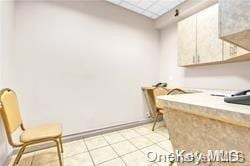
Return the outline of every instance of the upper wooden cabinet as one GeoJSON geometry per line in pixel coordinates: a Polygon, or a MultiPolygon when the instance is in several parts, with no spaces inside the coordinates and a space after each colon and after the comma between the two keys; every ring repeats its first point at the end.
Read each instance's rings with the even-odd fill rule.
{"type": "Polygon", "coordinates": [[[218,37],[218,6],[217,4],[204,10],[196,15],[197,17],[197,35],[196,33],[197,39],[197,59],[198,63],[206,63],[217,62],[222,60],[222,42],[218,37]]]}
{"type": "Polygon", "coordinates": [[[250,50],[250,1],[248,0],[219,0],[219,16],[220,20],[219,25],[219,35],[222,39],[239,46],[248,50],[250,50]]]}
{"type": "Polygon", "coordinates": [[[178,64],[181,66],[187,65],[191,65],[196,63],[196,22],[196,16],[192,16],[182,21],[178,24],[178,54],[181,55],[178,59],[178,64]],[[186,56],[181,56],[184,55],[186,56]]]}
{"type": "Polygon", "coordinates": [[[209,64],[222,63],[233,62],[237,61],[250,60],[250,55],[248,51],[242,48],[231,43],[226,42],[220,39],[219,38],[219,8],[218,3],[194,15],[183,20],[178,23],[178,66],[189,66],[209,64]]]}

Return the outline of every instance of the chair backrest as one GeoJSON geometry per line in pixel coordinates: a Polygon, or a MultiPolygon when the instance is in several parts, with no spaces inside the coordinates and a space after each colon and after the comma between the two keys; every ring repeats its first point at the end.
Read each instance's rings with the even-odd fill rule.
{"type": "Polygon", "coordinates": [[[166,95],[169,91],[170,90],[163,87],[155,87],[157,88],[153,89],[153,92],[155,97],[163,95],[166,95]]]}
{"type": "Polygon", "coordinates": [[[153,91],[155,103],[156,108],[159,109],[163,108],[162,104],[157,100],[157,96],[167,95],[169,91],[170,90],[163,87],[156,87],[153,91]]]}
{"type": "Polygon", "coordinates": [[[183,94],[187,93],[183,90],[178,88],[170,89],[166,89],[162,87],[158,87],[154,89],[154,93],[156,108],[161,109],[163,109],[164,108],[162,103],[158,100],[157,101],[157,96],[166,95],[172,95],[183,94]]]}
{"type": "Polygon", "coordinates": [[[184,94],[188,93],[183,90],[178,88],[173,88],[175,89],[170,89],[172,90],[168,91],[167,95],[174,95],[180,94],[184,94]]]}
{"type": "Polygon", "coordinates": [[[21,127],[22,123],[21,115],[19,109],[17,97],[15,93],[15,92],[10,89],[2,89],[0,92],[0,96],[1,108],[0,112],[3,119],[4,124],[8,138],[11,138],[11,134],[15,132],[17,129],[17,128],[21,127]]]}

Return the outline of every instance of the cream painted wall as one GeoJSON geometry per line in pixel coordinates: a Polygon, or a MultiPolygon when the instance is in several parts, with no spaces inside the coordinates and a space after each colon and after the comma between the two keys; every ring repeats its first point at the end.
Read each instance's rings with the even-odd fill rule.
{"type": "Polygon", "coordinates": [[[15,83],[14,87],[19,97],[25,124],[29,126],[50,122],[58,122],[63,124],[65,135],[126,123],[147,119],[146,114],[146,105],[141,91],[141,87],[155,83],[158,79],[159,42],[158,31],[153,28],[154,21],[103,1],[73,2],[65,1],[57,2],[37,2],[21,1],[16,3],[16,7],[15,56],[12,60],[15,78],[15,83]]]}
{"type": "Polygon", "coordinates": [[[250,62],[241,62],[228,64],[224,64],[195,67],[191,67],[185,68],[177,66],[177,54],[178,56],[177,47],[177,24],[175,23],[161,30],[160,35],[161,54],[160,59],[160,81],[168,82],[170,86],[176,86],[192,88],[214,89],[229,90],[239,90],[250,89],[250,71],[249,73],[250,66],[250,62]]]}
{"type": "MultiPolygon", "coordinates": [[[[15,7],[15,19],[13,15],[14,11],[13,3],[9,5],[5,18],[9,24],[4,24],[6,37],[1,37],[1,41],[9,41],[1,44],[1,54],[5,49],[5,53],[1,55],[0,73],[1,77],[1,87],[12,87],[18,93],[24,121],[27,126],[56,121],[62,123],[64,127],[64,134],[70,134],[146,119],[146,106],[141,91],[141,86],[150,85],[160,80],[168,82],[170,86],[176,86],[196,88],[238,90],[249,88],[250,78],[249,68],[250,62],[245,62],[230,64],[205,66],[189,68],[177,67],[177,33],[176,24],[170,25],[159,32],[154,29],[154,21],[105,2],[75,2],[45,2],[18,1],[15,7]],[[10,47],[15,33],[15,48],[10,47]],[[12,55],[11,51],[16,50],[12,55]]],[[[0,161],[4,160],[8,151],[2,128],[0,128],[0,161]]]]}
{"type": "MultiPolygon", "coordinates": [[[[9,61],[5,61],[7,56],[10,60],[13,56],[13,50],[14,28],[14,20],[15,22],[14,15],[14,9],[15,11],[14,2],[10,0],[8,1],[0,1],[0,53],[0,86],[1,88],[5,87],[7,82],[5,81],[6,79],[4,78],[10,78],[11,73],[9,69],[9,61]]],[[[10,147],[9,149],[2,121],[2,119],[0,116],[0,166],[4,165],[4,163],[7,157],[11,152],[10,147]]]]}

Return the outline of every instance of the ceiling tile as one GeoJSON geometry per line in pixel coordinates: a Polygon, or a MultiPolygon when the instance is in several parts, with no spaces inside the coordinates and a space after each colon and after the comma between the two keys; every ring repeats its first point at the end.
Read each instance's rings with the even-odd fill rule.
{"type": "Polygon", "coordinates": [[[148,17],[153,17],[153,13],[152,13],[148,11],[144,11],[142,14],[148,17]]]}
{"type": "Polygon", "coordinates": [[[135,6],[130,4],[126,2],[121,2],[120,6],[121,6],[128,9],[132,10],[137,7],[135,7],[135,6]]]}
{"type": "Polygon", "coordinates": [[[107,0],[107,1],[130,10],[148,17],[153,19],[157,19],[160,16],[174,8],[185,1],[186,0],[107,0]]]}
{"type": "Polygon", "coordinates": [[[146,9],[150,7],[154,2],[147,0],[143,0],[141,1],[137,4],[139,8],[140,7],[144,9],[146,9]]]}
{"type": "Polygon", "coordinates": [[[156,4],[152,6],[147,10],[154,13],[157,13],[163,9],[163,7],[157,4],[156,4]]]}
{"type": "Polygon", "coordinates": [[[105,0],[112,3],[117,4],[121,3],[121,0],[105,0]]]}
{"type": "Polygon", "coordinates": [[[144,10],[140,8],[135,8],[131,10],[135,12],[137,13],[140,13],[141,14],[144,10]]]}
{"type": "Polygon", "coordinates": [[[157,13],[159,16],[160,16],[169,11],[167,10],[169,9],[163,9],[161,10],[157,13]]]}
{"type": "Polygon", "coordinates": [[[145,10],[144,9],[138,8],[138,7],[131,4],[127,2],[123,2],[119,5],[125,8],[133,11],[137,13],[141,13],[145,10]]]}
{"type": "Polygon", "coordinates": [[[129,3],[133,5],[136,5],[141,1],[143,0],[124,0],[124,1],[129,3]]]}

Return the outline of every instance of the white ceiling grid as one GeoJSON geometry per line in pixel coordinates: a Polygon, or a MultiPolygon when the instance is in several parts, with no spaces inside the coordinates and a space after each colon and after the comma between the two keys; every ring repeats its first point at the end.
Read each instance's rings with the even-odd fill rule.
{"type": "Polygon", "coordinates": [[[105,0],[119,6],[123,7],[127,9],[143,15],[149,17],[153,19],[155,19],[167,12],[174,8],[186,0],[105,0]]]}

